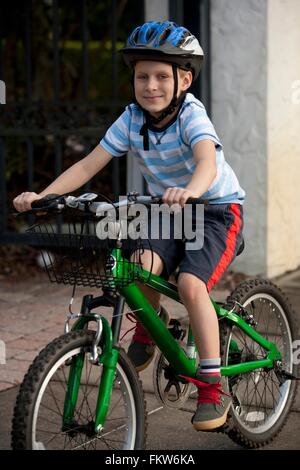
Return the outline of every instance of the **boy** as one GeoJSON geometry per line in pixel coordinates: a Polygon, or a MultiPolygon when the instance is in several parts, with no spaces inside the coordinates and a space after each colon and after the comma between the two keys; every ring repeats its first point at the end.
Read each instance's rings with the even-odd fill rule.
{"type": "MultiPolygon", "coordinates": [[[[204,243],[202,249],[189,251],[181,240],[179,249],[178,240],[151,240],[153,255],[146,248],[142,257],[143,266],[158,275],[162,273],[169,276],[179,265],[178,290],[188,312],[200,360],[196,376],[199,396],[197,409],[192,421],[196,430],[210,430],[224,425],[231,402],[226,383],[220,378],[220,358],[218,321],[208,293],[236,255],[242,240],[242,206],[245,194],[240,186],[234,173],[225,160],[221,144],[202,104],[187,91],[200,72],[203,59],[203,52],[196,38],[186,29],[170,22],[150,22],[136,28],[129,37],[125,47],[122,51],[126,64],[133,68],[134,76],[135,103],[131,104],[109,129],[99,145],[85,158],[68,169],[40,194],[23,193],[14,200],[15,208],[20,211],[29,209],[32,201],[51,193],[63,194],[71,192],[84,184],[107,164],[113,156],[118,158],[130,149],[137,159],[151,194],[162,196],[164,202],[170,205],[177,203],[183,208],[189,197],[207,199],[204,217],[204,243]]],[[[128,354],[138,370],[145,368],[153,358],[154,346],[144,329],[138,323],[128,354]]],[[[143,290],[154,307],[159,311],[159,294],[143,285],[143,290]]],[[[167,312],[162,309],[162,318],[167,322],[167,312]]]]}

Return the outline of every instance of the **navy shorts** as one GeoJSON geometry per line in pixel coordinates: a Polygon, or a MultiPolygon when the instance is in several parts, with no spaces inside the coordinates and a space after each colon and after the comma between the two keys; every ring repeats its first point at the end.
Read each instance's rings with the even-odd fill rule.
{"type": "Polygon", "coordinates": [[[193,250],[187,249],[186,241],[172,238],[172,229],[170,232],[170,239],[151,239],[150,235],[144,242],[144,249],[152,249],[163,260],[164,268],[162,275],[166,280],[179,267],[179,274],[184,272],[193,274],[205,283],[209,292],[211,289],[221,277],[238,252],[243,240],[242,234],[243,222],[243,209],[241,205],[237,204],[220,204],[216,205],[204,205],[204,237],[203,244],[201,249],[193,250]]]}

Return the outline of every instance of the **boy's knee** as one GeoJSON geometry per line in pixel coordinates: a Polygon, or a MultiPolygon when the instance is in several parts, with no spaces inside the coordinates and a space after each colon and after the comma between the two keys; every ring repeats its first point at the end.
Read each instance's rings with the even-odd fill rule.
{"type": "Polygon", "coordinates": [[[178,289],[180,296],[183,300],[187,300],[192,302],[197,299],[201,295],[207,295],[207,287],[204,281],[203,281],[194,275],[189,273],[181,273],[178,279],[178,289]]]}

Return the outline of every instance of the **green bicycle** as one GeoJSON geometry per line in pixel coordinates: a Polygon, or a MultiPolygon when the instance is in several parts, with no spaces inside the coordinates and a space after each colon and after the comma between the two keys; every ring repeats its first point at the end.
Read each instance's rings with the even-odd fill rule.
{"type": "MultiPolygon", "coordinates": [[[[187,347],[182,346],[184,333],[182,326],[175,319],[166,327],[137,285],[138,280],[177,302],[181,302],[175,285],[143,269],[138,260],[125,256],[120,222],[114,222],[114,236],[108,240],[98,240],[97,223],[106,211],[127,208],[139,203],[148,205],[159,200],[150,196],[128,195],[126,199],[117,203],[99,202],[97,194],[89,193],[79,197],[52,195],[38,201],[33,211],[50,213],[72,214],[71,221],[65,222],[60,214],[56,226],[47,221],[38,223],[29,229],[43,248],[45,265],[51,281],[72,285],[74,290],[77,285],[104,289],[101,296],[84,295],[79,314],[69,313],[65,326],[65,334],[55,339],[42,350],[30,367],[20,388],[14,411],[12,438],[12,449],[95,449],[100,450],[145,448],[147,416],[143,391],[138,375],[124,350],[120,348],[120,333],[125,301],[148,332],[160,350],[154,370],[154,383],[157,396],[167,406],[180,407],[190,395],[191,385],[181,376],[194,377],[196,366],[195,347],[191,331],[188,327],[187,347]],[[103,306],[114,308],[111,322],[100,312],[103,306]],[[45,257],[45,247],[49,248],[49,256],[45,257]],[[69,320],[75,320],[70,331],[69,320]]],[[[267,280],[253,279],[244,282],[235,289],[224,304],[212,301],[219,320],[222,363],[221,373],[228,378],[233,401],[227,422],[221,430],[243,447],[254,448],[267,444],[279,433],[287,419],[296,391],[296,366],[293,362],[293,341],[296,337],[295,317],[287,299],[277,286],[267,280]]],[[[134,254],[138,253],[138,240],[133,240],[135,247],[134,254]]]]}

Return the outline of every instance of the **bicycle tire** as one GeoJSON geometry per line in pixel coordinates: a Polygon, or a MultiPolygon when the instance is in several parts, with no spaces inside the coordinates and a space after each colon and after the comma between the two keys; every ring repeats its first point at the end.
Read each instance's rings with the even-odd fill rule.
{"type": "Polygon", "coordinates": [[[123,350],[119,350],[119,355],[116,374],[108,413],[104,428],[99,436],[94,433],[94,418],[102,369],[102,365],[94,365],[88,360],[95,332],[86,330],[68,333],[57,338],[44,348],[36,358],[25,376],[18,395],[14,411],[12,430],[12,446],[13,450],[26,449],[73,450],[77,449],[88,450],[145,449],[146,433],[146,417],[144,395],[141,383],[133,366],[123,350]],[[66,383],[70,364],[74,355],[85,352],[85,359],[74,417],[75,425],[69,430],[62,430],[62,411],[64,406],[66,383]]]}
{"type": "MultiPolygon", "coordinates": [[[[287,380],[281,385],[273,369],[264,370],[259,369],[252,372],[229,378],[229,386],[233,399],[229,416],[227,435],[234,441],[245,448],[258,448],[271,442],[282,429],[287,420],[296,392],[297,384],[295,380],[287,380]]],[[[275,341],[282,354],[283,368],[297,377],[297,367],[293,362],[292,342],[296,337],[297,328],[295,315],[287,298],[279,288],[268,280],[255,279],[246,281],[239,285],[227,299],[225,307],[228,311],[233,309],[237,302],[249,313],[253,315],[257,323],[256,329],[264,336],[271,341],[275,341]]],[[[228,320],[221,320],[220,325],[221,355],[223,364],[228,365],[232,360],[230,353],[230,340],[235,341],[239,350],[237,363],[249,360],[256,360],[264,357],[264,350],[228,320]]]]}

